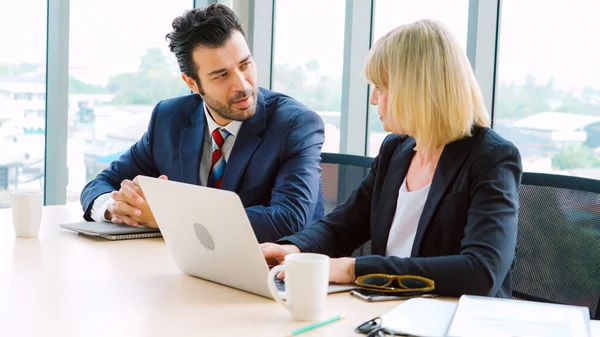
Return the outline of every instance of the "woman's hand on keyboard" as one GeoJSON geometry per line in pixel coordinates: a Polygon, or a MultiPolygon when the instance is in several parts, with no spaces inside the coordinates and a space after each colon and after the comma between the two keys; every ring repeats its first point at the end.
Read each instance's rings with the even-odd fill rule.
{"type": "Polygon", "coordinates": [[[260,248],[269,266],[277,265],[283,263],[286,255],[294,253],[300,253],[300,249],[296,246],[292,244],[281,245],[272,243],[264,243],[260,244],[260,248]]]}

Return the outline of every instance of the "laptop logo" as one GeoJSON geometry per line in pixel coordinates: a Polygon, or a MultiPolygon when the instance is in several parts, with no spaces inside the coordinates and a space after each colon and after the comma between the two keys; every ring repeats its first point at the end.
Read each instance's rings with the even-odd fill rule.
{"type": "Polygon", "coordinates": [[[202,245],[206,248],[210,250],[214,250],[215,246],[214,241],[207,228],[204,226],[198,223],[194,223],[193,226],[197,237],[202,245]]]}

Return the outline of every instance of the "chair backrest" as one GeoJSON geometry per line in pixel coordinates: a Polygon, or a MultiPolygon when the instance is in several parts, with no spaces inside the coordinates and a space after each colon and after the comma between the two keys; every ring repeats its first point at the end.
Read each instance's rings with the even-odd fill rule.
{"type": "Polygon", "coordinates": [[[583,306],[589,306],[592,318],[599,319],[600,293],[600,181],[583,178],[539,173],[524,173],[519,193],[520,205],[516,260],[512,275],[513,279],[513,298],[583,306]]]}
{"type": "MultiPolygon", "coordinates": [[[[344,154],[328,153],[322,153],[322,159],[321,163],[322,173],[322,190],[325,215],[329,213],[339,205],[348,199],[351,194],[359,185],[370,169],[373,159],[374,158],[368,157],[344,154]]],[[[370,246],[370,240],[355,251],[351,256],[359,256],[370,255],[371,251],[370,246]]]]}

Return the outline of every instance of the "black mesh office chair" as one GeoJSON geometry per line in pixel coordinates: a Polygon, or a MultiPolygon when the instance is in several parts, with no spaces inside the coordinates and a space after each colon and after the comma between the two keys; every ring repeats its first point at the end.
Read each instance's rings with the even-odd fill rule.
{"type": "Polygon", "coordinates": [[[519,192],[520,206],[516,261],[513,271],[513,297],[519,299],[584,306],[589,307],[592,318],[600,320],[600,181],[582,178],[538,173],[523,173],[522,184],[519,192]]]}
{"type": "MultiPolygon", "coordinates": [[[[373,158],[346,154],[322,153],[322,160],[321,164],[322,172],[322,183],[323,199],[325,214],[326,215],[346,200],[359,184],[368,172],[372,164],[373,158]]],[[[359,256],[370,255],[371,251],[370,246],[370,240],[355,251],[352,255],[354,257],[359,256]]]]}

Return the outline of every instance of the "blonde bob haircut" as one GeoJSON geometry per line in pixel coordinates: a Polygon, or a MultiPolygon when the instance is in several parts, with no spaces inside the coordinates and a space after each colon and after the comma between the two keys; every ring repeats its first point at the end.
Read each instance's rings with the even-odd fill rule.
{"type": "Polygon", "coordinates": [[[389,131],[414,137],[417,143],[415,150],[425,152],[433,152],[454,141],[471,135],[473,126],[486,127],[490,125],[489,117],[483,102],[481,91],[465,53],[455,38],[445,26],[438,22],[430,20],[422,20],[397,27],[378,40],[369,52],[366,62],[365,69],[366,79],[379,89],[388,91],[388,112],[386,116],[394,129],[389,131]]]}

